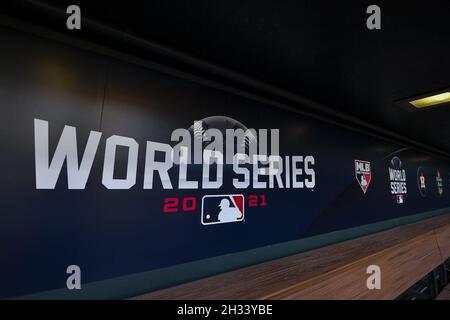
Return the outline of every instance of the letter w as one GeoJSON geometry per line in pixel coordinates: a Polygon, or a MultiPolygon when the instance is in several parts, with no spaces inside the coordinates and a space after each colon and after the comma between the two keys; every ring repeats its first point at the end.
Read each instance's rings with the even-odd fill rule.
{"type": "Polygon", "coordinates": [[[84,189],[89,176],[101,136],[101,132],[93,131],[90,132],[88,140],[80,166],[78,164],[78,158],[76,132],[76,128],[71,126],[65,126],[62,133],[52,160],[49,166],[49,153],[48,122],[43,120],[34,119],[35,147],[36,185],[36,189],[54,189],[63,166],[65,160],[67,160],[67,177],[69,189],[84,189]]]}

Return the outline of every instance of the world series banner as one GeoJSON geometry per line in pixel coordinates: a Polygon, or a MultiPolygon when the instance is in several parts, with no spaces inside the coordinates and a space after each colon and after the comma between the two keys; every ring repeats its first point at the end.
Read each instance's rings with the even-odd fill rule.
{"type": "Polygon", "coordinates": [[[2,117],[0,148],[2,168],[0,230],[0,298],[6,298],[65,288],[67,265],[77,265],[82,269],[83,283],[90,283],[272,245],[445,208],[450,206],[449,174],[450,170],[448,161],[374,137],[183,79],[41,38],[1,28],[0,37],[8,44],[0,54],[0,98],[2,117]]]}

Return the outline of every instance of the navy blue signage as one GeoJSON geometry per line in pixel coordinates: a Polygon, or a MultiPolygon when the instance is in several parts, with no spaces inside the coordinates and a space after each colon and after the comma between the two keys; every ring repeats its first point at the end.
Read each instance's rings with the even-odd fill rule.
{"type": "Polygon", "coordinates": [[[65,287],[67,266],[76,264],[81,268],[84,282],[93,282],[265,246],[420,213],[450,206],[449,165],[447,161],[367,135],[189,81],[43,40],[8,34],[2,29],[1,38],[8,37],[10,45],[2,49],[0,85],[2,89],[1,164],[2,168],[0,230],[0,297],[12,297],[65,287]],[[230,141],[229,134],[237,135],[230,141]]]}

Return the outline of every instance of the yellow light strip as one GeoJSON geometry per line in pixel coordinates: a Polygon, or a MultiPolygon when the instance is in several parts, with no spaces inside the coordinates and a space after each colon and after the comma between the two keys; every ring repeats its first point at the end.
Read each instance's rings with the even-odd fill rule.
{"type": "Polygon", "coordinates": [[[446,92],[438,94],[419,99],[411,101],[408,102],[417,108],[423,108],[431,106],[445,103],[450,102],[450,92],[446,92]]]}

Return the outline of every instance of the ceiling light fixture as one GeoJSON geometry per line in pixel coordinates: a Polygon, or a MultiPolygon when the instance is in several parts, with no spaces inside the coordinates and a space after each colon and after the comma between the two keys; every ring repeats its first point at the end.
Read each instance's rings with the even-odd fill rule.
{"type": "Polygon", "coordinates": [[[412,105],[417,108],[424,108],[437,105],[440,104],[446,103],[450,103],[450,92],[448,91],[446,92],[445,92],[433,95],[418,99],[410,101],[408,102],[412,105]]]}
{"type": "Polygon", "coordinates": [[[396,102],[399,106],[407,108],[410,111],[417,111],[436,107],[448,104],[450,104],[450,89],[448,88],[446,89],[416,96],[409,98],[403,99],[396,102]]]}

